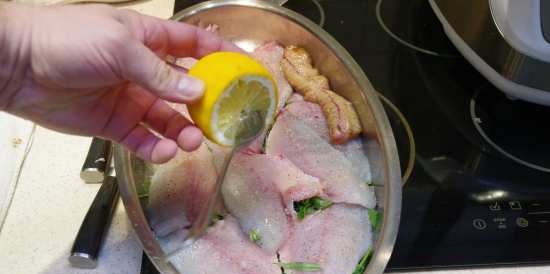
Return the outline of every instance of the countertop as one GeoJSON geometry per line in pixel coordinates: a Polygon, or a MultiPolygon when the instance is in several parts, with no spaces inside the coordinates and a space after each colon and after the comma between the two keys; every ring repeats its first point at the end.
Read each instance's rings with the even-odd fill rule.
{"type": "MultiPolygon", "coordinates": [[[[142,253],[133,233],[122,204],[118,204],[112,223],[100,255],[98,268],[91,270],[82,270],[71,268],[67,260],[70,248],[84,216],[100,185],[83,183],[79,177],[79,172],[92,138],[64,135],[39,127],[36,131],[35,139],[25,164],[6,219],[0,235],[0,273],[25,274],[139,274],[142,253]]],[[[550,273],[550,267],[538,267],[458,270],[412,273],[455,274],[529,274],[550,273]]],[[[155,0],[122,5],[155,16],[166,18],[172,14],[174,0],[155,0]]]]}

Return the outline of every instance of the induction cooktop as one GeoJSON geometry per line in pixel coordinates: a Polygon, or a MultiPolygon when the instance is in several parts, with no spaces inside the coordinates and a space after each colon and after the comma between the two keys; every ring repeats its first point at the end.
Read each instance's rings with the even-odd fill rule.
{"type": "MultiPolygon", "coordinates": [[[[462,57],[445,35],[427,0],[290,0],[284,5],[318,23],[344,46],[361,66],[374,87],[400,111],[402,118],[386,103],[387,110],[397,142],[403,172],[408,178],[404,185],[401,223],[394,251],[387,268],[387,272],[447,268],[459,268],[550,263],[550,233],[544,233],[550,230],[550,128],[547,122],[550,115],[550,108],[508,98],[485,79],[462,57]]],[[[202,1],[176,1],[176,11],[202,1]]]]}

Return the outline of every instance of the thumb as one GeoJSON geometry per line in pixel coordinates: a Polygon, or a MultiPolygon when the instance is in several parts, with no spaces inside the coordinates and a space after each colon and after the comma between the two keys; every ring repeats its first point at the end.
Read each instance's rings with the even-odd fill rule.
{"type": "Polygon", "coordinates": [[[200,80],[186,74],[182,71],[174,68],[156,55],[144,45],[137,41],[130,44],[126,49],[122,57],[122,76],[129,80],[154,93],[161,98],[172,102],[185,103],[191,102],[201,97],[204,91],[204,83],[200,80]]]}

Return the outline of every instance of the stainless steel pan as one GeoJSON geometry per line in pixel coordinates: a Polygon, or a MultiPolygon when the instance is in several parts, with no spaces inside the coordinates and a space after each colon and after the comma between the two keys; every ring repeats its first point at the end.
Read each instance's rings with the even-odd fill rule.
{"type": "MultiPolygon", "coordinates": [[[[324,30],[306,18],[288,9],[274,5],[265,1],[239,0],[220,0],[201,3],[177,13],[172,19],[193,24],[216,24],[220,26],[219,33],[223,36],[246,48],[252,48],[267,41],[277,41],[285,45],[299,45],[307,49],[311,54],[316,67],[329,78],[331,86],[335,91],[352,102],[358,113],[364,129],[364,137],[366,152],[369,158],[378,201],[378,208],[384,215],[381,231],[375,235],[375,244],[373,257],[365,273],[374,274],[382,273],[390,257],[397,234],[401,209],[401,186],[400,169],[396,146],[389,122],[375,90],[359,66],[344,48],[324,30]]],[[[145,251],[163,274],[171,274],[176,273],[172,266],[166,261],[166,257],[150,227],[144,211],[147,205],[139,199],[138,192],[142,190],[149,174],[149,166],[136,158],[120,146],[115,149],[115,162],[121,196],[135,232],[145,251]]]]}

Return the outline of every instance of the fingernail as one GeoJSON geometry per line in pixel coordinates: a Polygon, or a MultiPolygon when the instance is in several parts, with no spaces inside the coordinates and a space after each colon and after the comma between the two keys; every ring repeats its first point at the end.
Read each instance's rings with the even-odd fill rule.
{"type": "Polygon", "coordinates": [[[201,80],[191,77],[182,77],[179,83],[178,84],[178,91],[182,95],[183,99],[192,100],[197,99],[202,96],[202,95],[204,91],[204,84],[201,80]]]}

